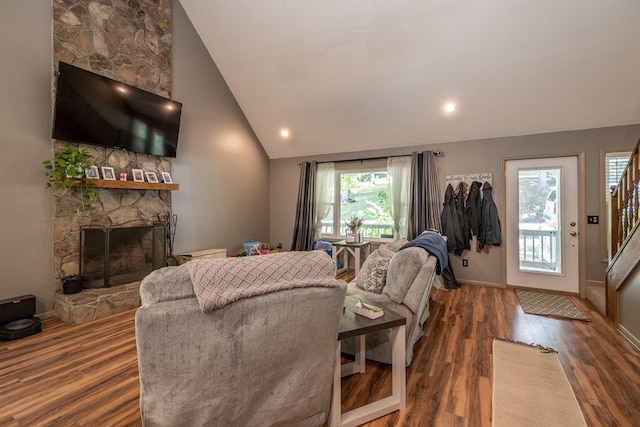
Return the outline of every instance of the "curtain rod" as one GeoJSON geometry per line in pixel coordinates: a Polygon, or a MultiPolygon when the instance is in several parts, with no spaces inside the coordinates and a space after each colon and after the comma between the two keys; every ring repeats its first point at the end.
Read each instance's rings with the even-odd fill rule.
{"type": "MultiPolygon", "coordinates": [[[[403,155],[394,155],[386,156],[372,157],[364,158],[348,159],[328,161],[323,161],[317,162],[318,164],[325,163],[336,163],[355,162],[359,162],[377,160],[381,160],[390,158],[401,157],[408,157],[412,154],[405,154],[403,155]]],[[[437,156],[442,156],[445,154],[440,151],[436,151],[433,153],[437,156]]],[[[301,163],[298,164],[301,165],[301,163]]]]}

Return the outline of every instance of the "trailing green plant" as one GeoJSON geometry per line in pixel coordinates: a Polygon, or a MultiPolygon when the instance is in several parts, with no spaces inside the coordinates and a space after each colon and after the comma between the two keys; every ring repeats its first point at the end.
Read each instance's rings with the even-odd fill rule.
{"type": "Polygon", "coordinates": [[[86,178],[86,171],[91,167],[94,157],[85,149],[80,149],[74,146],[67,146],[62,150],[54,154],[53,160],[42,161],[47,173],[48,179],[46,187],[52,190],[57,197],[62,197],[72,188],[79,188],[82,201],[76,209],[77,215],[83,215],[90,209],[91,203],[98,199],[99,193],[96,189],[90,187],[93,180],[86,178]]]}

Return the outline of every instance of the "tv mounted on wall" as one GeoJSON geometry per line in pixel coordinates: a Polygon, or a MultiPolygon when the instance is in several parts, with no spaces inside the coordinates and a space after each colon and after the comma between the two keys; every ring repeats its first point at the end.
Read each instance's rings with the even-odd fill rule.
{"type": "Polygon", "coordinates": [[[55,103],[52,137],[59,140],[119,148],[129,151],[167,157],[176,157],[182,104],[166,98],[62,62],[60,62],[55,103]]]}

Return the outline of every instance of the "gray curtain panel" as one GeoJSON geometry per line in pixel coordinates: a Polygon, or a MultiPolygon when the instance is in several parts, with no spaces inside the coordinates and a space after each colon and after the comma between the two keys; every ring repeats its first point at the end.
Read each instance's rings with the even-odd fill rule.
{"type": "Polygon", "coordinates": [[[313,249],[315,233],[315,228],[314,219],[316,207],[315,202],[315,186],[318,162],[305,162],[300,165],[300,175],[296,215],[294,228],[293,239],[291,246],[291,251],[308,251],[313,249]]]}
{"type": "Polygon", "coordinates": [[[416,237],[426,229],[432,229],[441,231],[441,221],[440,217],[442,205],[439,189],[439,176],[436,155],[434,151],[427,151],[420,153],[412,152],[411,177],[411,193],[409,205],[408,233],[407,237],[410,241],[416,237]]]}

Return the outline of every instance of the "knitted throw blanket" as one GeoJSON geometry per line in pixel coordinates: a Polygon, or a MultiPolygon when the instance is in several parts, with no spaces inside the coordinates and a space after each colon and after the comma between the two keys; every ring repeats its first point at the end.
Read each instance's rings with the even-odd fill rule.
{"type": "Polygon", "coordinates": [[[338,287],[342,281],[335,279],[336,268],[333,260],[323,251],[313,251],[309,252],[286,252],[276,254],[222,259],[214,258],[191,261],[185,264],[189,272],[200,307],[203,312],[210,312],[240,299],[288,289],[311,287],[338,287]]]}

